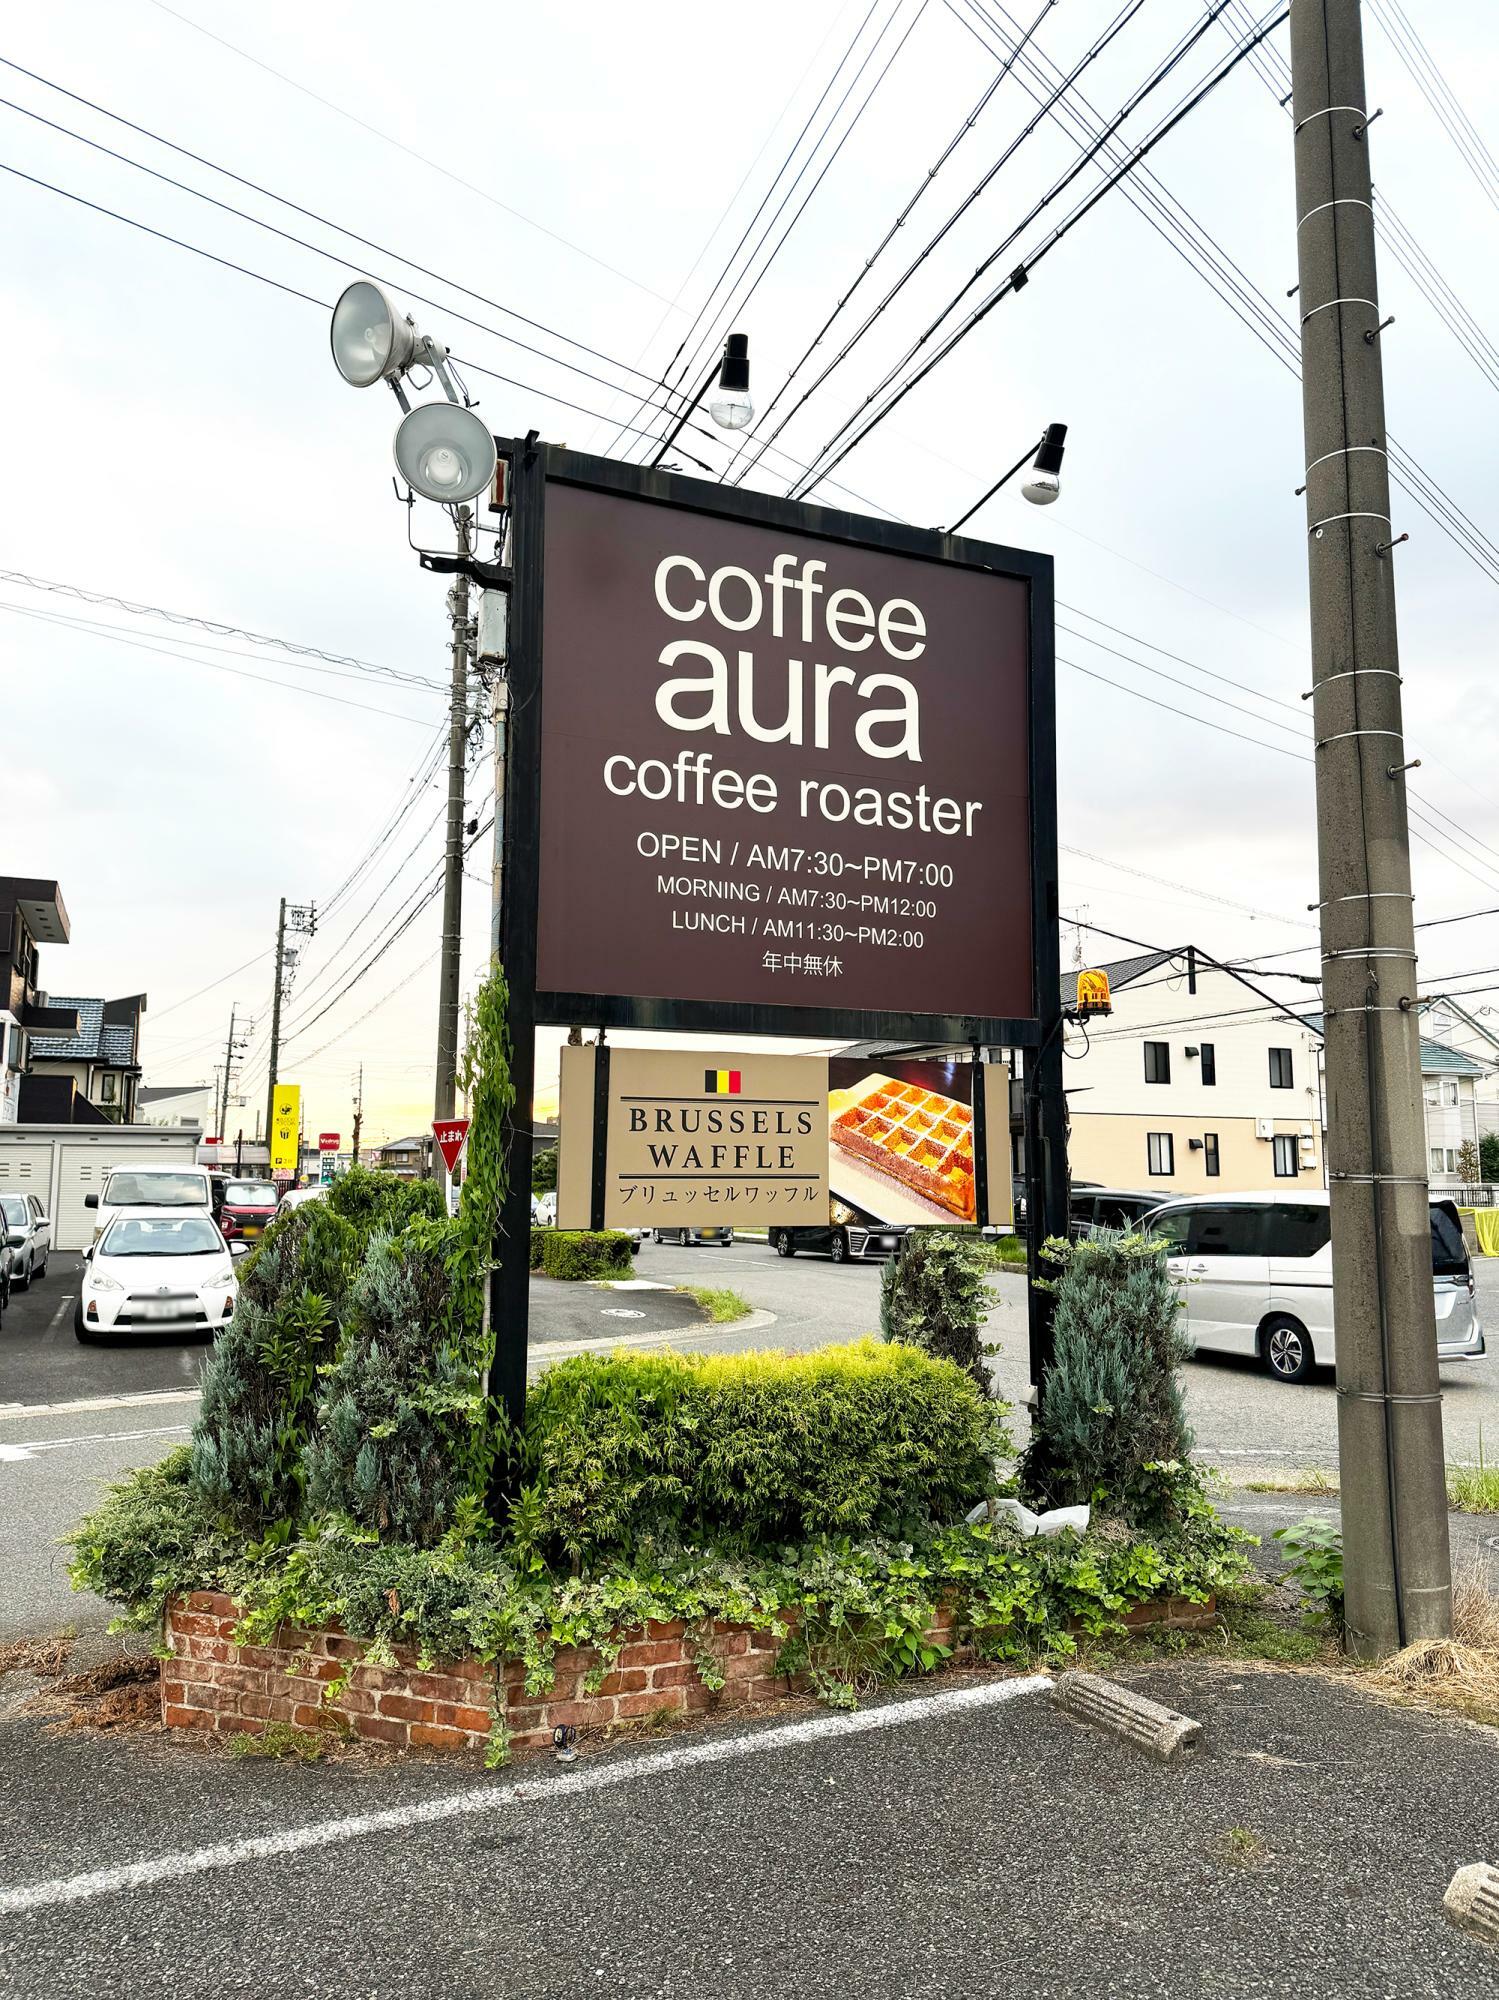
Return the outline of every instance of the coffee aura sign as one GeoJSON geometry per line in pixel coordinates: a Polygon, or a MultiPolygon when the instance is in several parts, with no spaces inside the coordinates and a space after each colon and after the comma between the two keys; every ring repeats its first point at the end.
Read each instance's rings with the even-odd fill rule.
{"type": "Polygon", "coordinates": [[[1000,550],[1003,566],[953,559],[979,546],[894,530],[891,547],[848,537],[849,518],[761,502],[762,521],[562,477],[548,477],[545,492],[537,985],[544,996],[636,996],[640,1024],[666,1018],[651,1002],[723,1009],[787,1010],[788,1025],[895,1014],[917,1021],[1023,1021],[1037,1012],[1032,949],[1034,635],[1039,584],[1049,622],[1049,561],[1000,550]]]}

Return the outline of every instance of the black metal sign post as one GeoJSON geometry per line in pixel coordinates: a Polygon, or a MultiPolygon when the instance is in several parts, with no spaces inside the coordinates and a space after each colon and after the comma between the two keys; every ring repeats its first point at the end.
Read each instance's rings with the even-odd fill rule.
{"type": "MultiPolygon", "coordinates": [[[[848,1039],[896,1039],[1023,1050],[1037,1142],[1027,1146],[1028,1214],[1032,1239],[1031,1362],[1037,1382],[1048,1355],[1047,1294],[1036,1292],[1035,1244],[1065,1229],[1067,1175],[1061,1073],[1052,558],[566,451],[532,439],[499,443],[508,467],[512,562],[508,657],[510,733],[504,803],[500,904],[493,942],[509,986],[514,1100],[507,1136],[507,1189],[501,1212],[499,1265],[490,1287],[495,1341],[492,1390],[516,1422],[523,1414],[527,1363],[531,1129],[536,1027],[550,1025],[848,1039]],[[812,540],[854,560],[888,556],[917,558],[941,574],[967,571],[1020,584],[1027,595],[1025,700],[1027,744],[1030,990],[1008,1014],[944,1012],[938,992],[930,1011],[860,1002],[703,998],[538,989],[538,923],[542,860],[545,549],[548,486],[643,501],[707,521],[715,535],[737,525],[812,540]]],[[[983,883],[961,899],[972,925],[986,924],[983,883]]],[[[616,562],[607,534],[591,545],[602,572],[616,562]]],[[[579,575],[567,587],[587,597],[592,578],[579,575]]],[[[643,954],[636,985],[656,975],[643,954]]],[[[547,910],[548,922],[568,918],[566,907],[547,910]]],[[[600,676],[620,670],[601,658],[600,676]]]]}

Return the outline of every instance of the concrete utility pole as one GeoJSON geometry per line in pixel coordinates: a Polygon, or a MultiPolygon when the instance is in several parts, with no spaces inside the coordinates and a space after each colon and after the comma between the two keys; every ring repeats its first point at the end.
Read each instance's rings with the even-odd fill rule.
{"type": "Polygon", "coordinates": [[[1298,238],[1331,1208],[1347,1632],[1350,1651],[1369,1658],[1451,1630],[1451,1581],[1429,1227],[1395,598],[1369,152],[1359,0],[1295,0],[1290,19],[1298,238]]]}
{"type": "Polygon", "coordinates": [[[274,977],[265,1122],[265,1135],[269,1145],[273,1122],[274,1097],[277,1084],[287,932],[312,937],[316,930],[316,904],[289,907],[286,898],[282,896],[279,906],[274,977]]]}
{"type": "Polygon", "coordinates": [[[232,1006],[222,1078],[222,1095],[218,1113],[216,1130],[222,1144],[227,1128],[227,1119],[232,1091],[232,1076],[235,1059],[244,1052],[244,1044],[236,1040],[237,1012],[237,1001],[232,1006]]]}
{"type": "MultiPolygon", "coordinates": [[[[452,627],[452,668],[446,846],[444,866],[443,906],[434,1117],[443,1120],[454,1116],[458,1054],[466,759],[468,734],[469,626],[469,587],[462,570],[455,575],[447,601],[452,627]]],[[[472,555],[471,511],[465,506],[457,509],[457,551],[461,560],[472,555]]],[[[432,1172],[440,1172],[434,1147],[432,1172]]]]}
{"type": "Polygon", "coordinates": [[[363,1066],[361,1061],[358,1073],[358,1080],[353,1112],[351,1157],[353,1166],[359,1166],[360,1144],[360,1136],[362,1121],[362,1078],[363,1066]]]}

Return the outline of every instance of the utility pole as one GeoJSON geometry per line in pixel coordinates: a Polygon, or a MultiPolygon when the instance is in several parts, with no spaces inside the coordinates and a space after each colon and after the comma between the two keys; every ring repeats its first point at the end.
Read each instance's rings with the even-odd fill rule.
{"type": "Polygon", "coordinates": [[[1451,1631],[1451,1579],[1420,1081],[1418,1013],[1394,583],[1369,146],[1359,0],[1295,0],[1290,21],[1298,240],[1332,1239],[1347,1646],[1366,1658],[1451,1631]]]}
{"type": "MultiPolygon", "coordinates": [[[[452,662],[446,847],[444,865],[443,906],[434,1113],[436,1119],[452,1118],[455,1107],[461,963],[462,896],[469,678],[469,586],[461,568],[455,575],[447,600],[452,629],[452,662]]],[[[471,512],[465,505],[457,510],[457,551],[461,563],[472,554],[471,512]]],[[[433,1147],[433,1173],[440,1172],[433,1147]]]]}
{"type": "Polygon", "coordinates": [[[285,976],[287,933],[312,937],[316,931],[316,904],[304,906],[289,905],[283,896],[280,900],[277,930],[265,1121],[265,1131],[268,1144],[272,1133],[274,1097],[278,1078],[278,1064],[280,1049],[281,1013],[284,989],[288,983],[285,976]]]}
{"type": "Polygon", "coordinates": [[[236,1058],[244,1053],[246,1044],[236,1038],[237,1016],[237,1001],[232,1006],[222,1078],[222,1096],[217,1119],[217,1132],[222,1146],[227,1128],[227,1120],[232,1090],[232,1074],[236,1058]]]}
{"type": "Polygon", "coordinates": [[[360,1136],[362,1120],[362,1078],[363,1066],[361,1061],[358,1073],[358,1080],[353,1112],[351,1156],[353,1166],[359,1166],[360,1144],[360,1136]]]}

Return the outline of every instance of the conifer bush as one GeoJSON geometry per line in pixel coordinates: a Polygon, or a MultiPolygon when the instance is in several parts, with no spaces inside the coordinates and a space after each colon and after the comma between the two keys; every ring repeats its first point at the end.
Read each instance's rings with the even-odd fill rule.
{"type": "Polygon", "coordinates": [[[242,1264],[240,1291],[233,1319],[220,1336],[204,1374],[200,1416],[193,1435],[191,1463],[194,1482],[204,1497],[245,1528],[260,1531],[300,1517],[304,1481],[303,1459],[315,1414],[318,1367],[332,1359],[359,1245],[357,1230],[322,1201],[299,1205],[270,1227],[257,1250],[242,1264]]]}
{"type": "Polygon", "coordinates": [[[1094,1239],[1048,1246],[1046,1255],[1061,1271],[1055,1283],[1054,1358],[1046,1377],[1041,1423],[1034,1431],[1020,1468],[1021,1493],[1033,1504],[1055,1507],[1089,1503],[1142,1529],[1169,1526],[1190,1510],[1201,1489],[1189,1459],[1193,1443],[1177,1371],[1192,1349],[1181,1328],[1181,1304],[1166,1267],[1165,1247],[1150,1238],[1102,1231],[1094,1239]]]}
{"type": "Polygon", "coordinates": [[[419,1215],[439,1220],[445,1213],[442,1186],[437,1179],[406,1180],[387,1171],[356,1166],[333,1179],[325,1199],[334,1211],[354,1225],[364,1243],[378,1231],[394,1232],[419,1215]]]}
{"type": "Polygon", "coordinates": [[[476,1303],[474,1287],[464,1281],[465,1241],[459,1223],[418,1216],[398,1234],[374,1236],[349,1294],[344,1337],[326,1383],[307,1457],[308,1498],[315,1512],[342,1515],[382,1538],[431,1547],[457,1522],[463,1501],[473,1493],[471,1432],[484,1416],[480,1377],[473,1360],[477,1332],[467,1308],[476,1303]]]}
{"type": "Polygon", "coordinates": [[[906,1342],[963,1369],[986,1395],[989,1387],[980,1328],[990,1303],[984,1279],[984,1260],[976,1242],[945,1230],[913,1230],[904,1240],[900,1253],[885,1264],[881,1287],[880,1324],[885,1340],[906,1342]]]}

